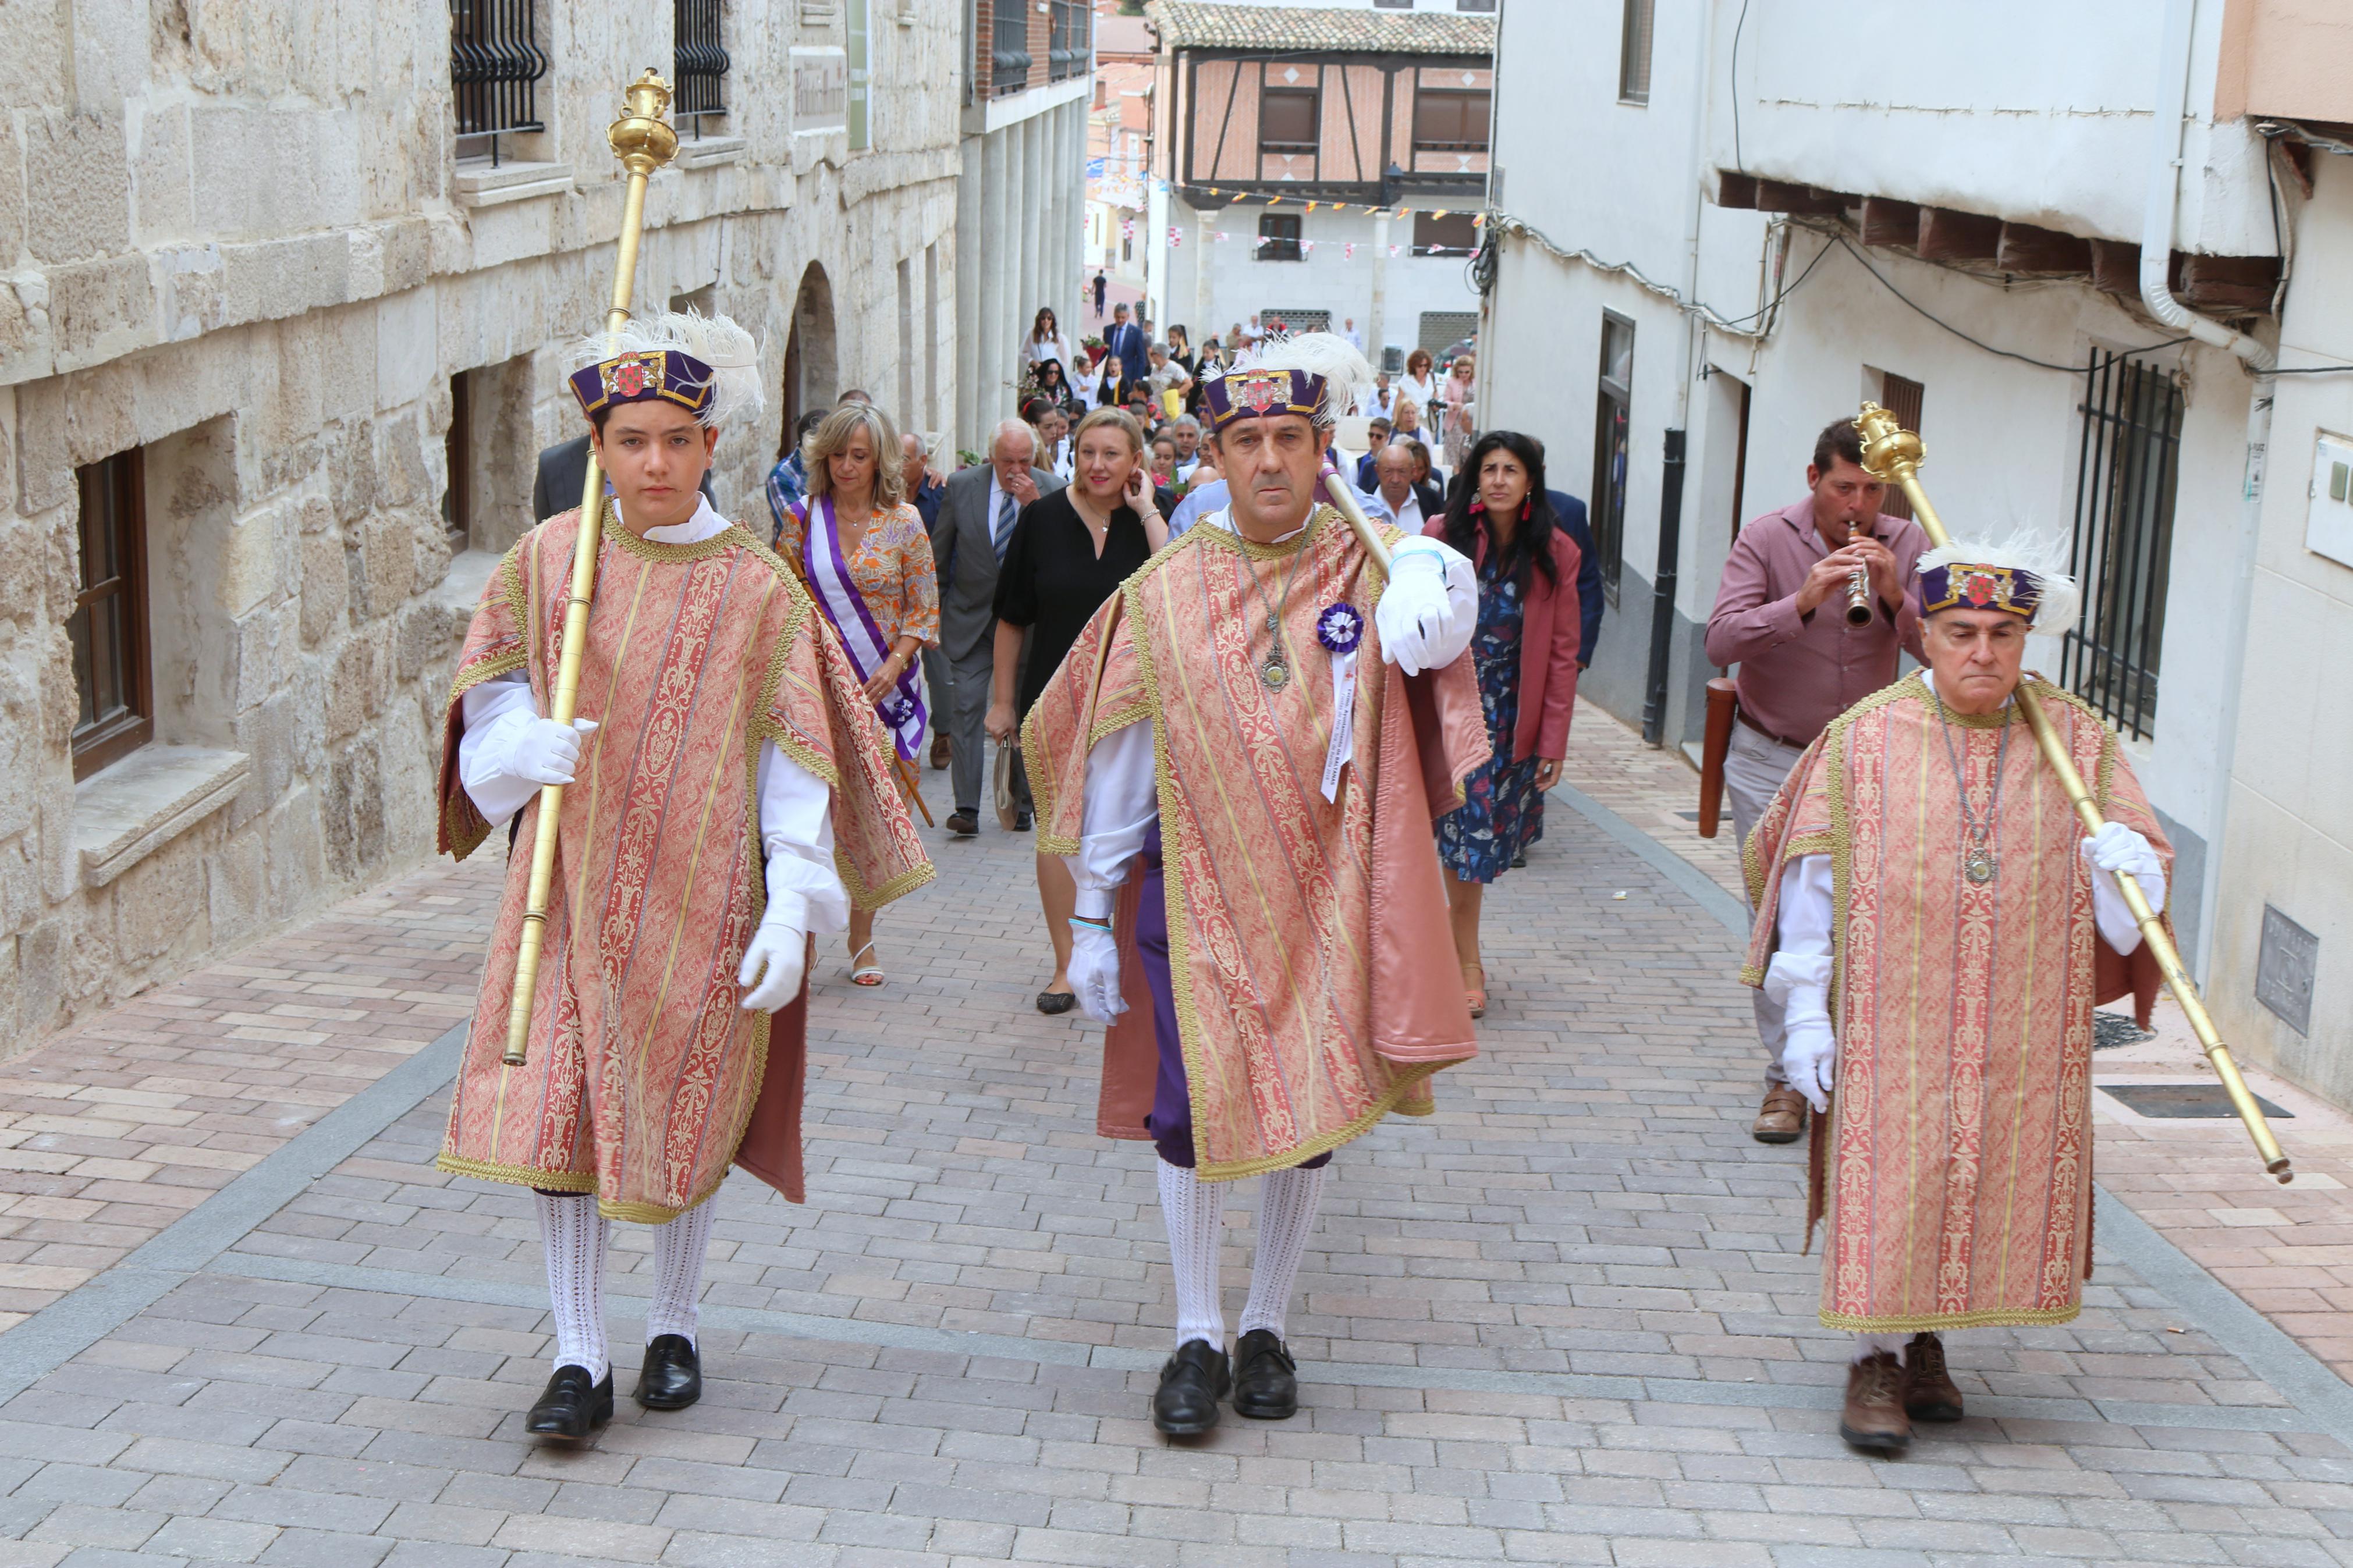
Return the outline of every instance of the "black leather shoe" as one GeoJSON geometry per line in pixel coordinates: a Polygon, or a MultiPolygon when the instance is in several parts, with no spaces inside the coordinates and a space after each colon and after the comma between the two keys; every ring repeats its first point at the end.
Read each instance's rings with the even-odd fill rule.
{"type": "Polygon", "coordinates": [[[610,1421],[614,1411],[614,1387],[609,1371],[602,1381],[591,1385],[586,1368],[569,1364],[556,1368],[541,1396],[526,1416],[525,1430],[532,1435],[572,1440],[582,1439],[610,1421]]]}
{"type": "Polygon", "coordinates": [[[1219,1398],[1227,1393],[1230,1381],[1228,1355],[1205,1341],[1187,1342],[1164,1365],[1153,1401],[1153,1423],[1159,1432],[1172,1436],[1197,1436],[1214,1428],[1219,1418],[1219,1398]]]}
{"type": "Polygon", "coordinates": [[[651,1410],[679,1410],[695,1404],[702,1390],[697,1346],[682,1334],[668,1333],[657,1336],[646,1347],[640,1375],[632,1397],[643,1407],[651,1410]]]}
{"type": "Polygon", "coordinates": [[[955,837],[976,837],[979,831],[976,813],[959,809],[951,812],[945,819],[945,825],[955,837]]]}
{"type": "Polygon", "coordinates": [[[1077,999],[1073,992],[1057,992],[1049,990],[1039,993],[1036,998],[1036,1006],[1040,1013],[1049,1016],[1058,1016],[1068,1013],[1076,1005],[1077,999]]]}
{"type": "Polygon", "coordinates": [[[1031,831],[1033,826],[1033,814],[1028,810],[1022,810],[1017,813],[1014,827],[1014,831],[1020,832],[1031,831]]]}
{"type": "Polygon", "coordinates": [[[1280,1338],[1269,1330],[1253,1330],[1242,1335],[1235,1348],[1232,1403],[1236,1415],[1255,1419],[1287,1419],[1295,1414],[1298,1406],[1295,1363],[1280,1338]]]}

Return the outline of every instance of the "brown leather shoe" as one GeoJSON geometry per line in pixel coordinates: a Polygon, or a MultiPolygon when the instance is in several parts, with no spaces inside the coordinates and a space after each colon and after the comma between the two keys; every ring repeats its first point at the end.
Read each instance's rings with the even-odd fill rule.
{"type": "Polygon", "coordinates": [[[930,751],[930,765],[934,770],[944,770],[951,764],[951,742],[944,733],[935,733],[930,751]]]}
{"type": "Polygon", "coordinates": [[[1903,1400],[1906,1414],[1915,1421],[1950,1422],[1963,1419],[1963,1396],[1949,1376],[1940,1336],[1931,1332],[1916,1333],[1906,1345],[1904,1363],[1905,1379],[1903,1400]]]}
{"type": "Polygon", "coordinates": [[[1770,1089],[1765,1097],[1759,1112],[1752,1125],[1752,1134],[1757,1142],[1771,1144],[1785,1144],[1796,1142],[1804,1131],[1808,1107],[1801,1094],[1794,1089],[1783,1086],[1770,1089]]]}
{"type": "Polygon", "coordinates": [[[1904,1406],[1905,1371],[1893,1353],[1881,1352],[1851,1365],[1840,1429],[1841,1436],[1851,1446],[1868,1454],[1899,1455],[1908,1447],[1912,1433],[1911,1423],[1904,1406]]]}

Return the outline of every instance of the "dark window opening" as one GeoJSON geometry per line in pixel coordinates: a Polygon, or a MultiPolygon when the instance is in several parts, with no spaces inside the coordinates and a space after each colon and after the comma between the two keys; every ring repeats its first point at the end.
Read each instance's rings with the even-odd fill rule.
{"type": "Polygon", "coordinates": [[[451,420],[445,440],[446,485],[441,509],[448,547],[453,555],[468,549],[473,515],[471,476],[473,472],[473,394],[475,373],[456,374],[450,378],[451,420]]]}
{"type": "Polygon", "coordinates": [[[1032,60],[1027,47],[1027,0],[999,0],[992,11],[991,47],[989,80],[991,95],[1000,96],[1026,89],[1032,60]]]}
{"type": "Polygon", "coordinates": [[[1628,103],[1647,104],[1650,96],[1653,33],[1653,0],[1624,0],[1622,25],[1620,99],[1628,103]]]}
{"type": "Polygon", "coordinates": [[[1285,154],[1313,153],[1317,150],[1320,94],[1314,89],[1268,89],[1261,100],[1260,118],[1260,150],[1264,153],[1285,154]]]}
{"type": "Polygon", "coordinates": [[[68,628],[80,706],[70,739],[73,775],[79,781],[152,740],[153,725],[147,618],[142,462],[135,449],[77,469],[80,506],[79,527],[79,587],[68,628]]]}
{"type": "Polygon", "coordinates": [[[1491,91],[1423,89],[1416,93],[1414,110],[1414,146],[1417,151],[1444,153],[1485,153],[1490,150],[1491,91]]]}
{"type": "Polygon", "coordinates": [[[2185,397],[2179,384],[2164,369],[2094,348],[2089,355],[2070,568],[2084,594],[2078,622],[2063,637],[2062,681],[2120,730],[2144,741],[2153,734],[2185,397]]]}
{"type": "Polygon", "coordinates": [[[1417,257],[1443,256],[1469,256],[1476,249],[1479,236],[1471,213],[1437,213],[1415,212],[1414,218],[1411,254],[1417,257]]]}
{"type": "Polygon", "coordinates": [[[1303,259],[1302,240],[1302,219],[1299,216],[1270,213],[1261,216],[1259,222],[1259,234],[1263,243],[1258,247],[1258,259],[1276,261],[1299,261],[1303,259]]]}
{"type": "Polygon", "coordinates": [[[723,84],[731,61],[722,41],[722,0],[674,0],[674,72],[676,80],[675,114],[679,121],[693,121],[693,135],[702,136],[703,118],[725,116],[723,84]]]}
{"type": "MultiPolygon", "coordinates": [[[[1923,384],[1891,373],[1883,373],[1881,405],[1895,416],[1904,429],[1919,433],[1925,392],[1923,384]]],[[[1881,509],[1883,515],[1911,520],[1915,515],[1910,500],[1899,486],[1890,485],[1885,491],[1881,509]]]]}
{"type": "Polygon", "coordinates": [[[1591,493],[1594,499],[1589,518],[1599,559],[1606,599],[1613,605],[1618,601],[1622,563],[1629,466],[1631,365],[1635,327],[1631,321],[1605,311],[1602,331],[1591,493]]]}
{"type": "Polygon", "coordinates": [[[545,75],[550,60],[535,41],[535,0],[451,0],[451,79],[456,117],[457,153],[459,158],[487,154],[495,165],[501,159],[500,135],[543,130],[535,110],[535,84],[545,75]]]}

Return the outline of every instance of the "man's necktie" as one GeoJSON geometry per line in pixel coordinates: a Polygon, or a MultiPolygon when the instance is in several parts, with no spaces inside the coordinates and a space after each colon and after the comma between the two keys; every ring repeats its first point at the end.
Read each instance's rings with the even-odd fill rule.
{"type": "Polygon", "coordinates": [[[993,530],[993,545],[998,563],[1002,564],[1008,548],[1010,534],[1016,517],[1018,505],[1014,495],[1000,491],[1000,501],[993,530]]]}

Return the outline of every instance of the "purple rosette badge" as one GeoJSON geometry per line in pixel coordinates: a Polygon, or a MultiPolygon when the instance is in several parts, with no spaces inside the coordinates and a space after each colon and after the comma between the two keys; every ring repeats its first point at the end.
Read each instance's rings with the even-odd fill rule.
{"type": "Polygon", "coordinates": [[[1335,656],[1352,654],[1360,644],[1365,627],[1364,617],[1354,606],[1344,601],[1334,604],[1320,613],[1316,622],[1316,633],[1319,643],[1335,656]]]}

